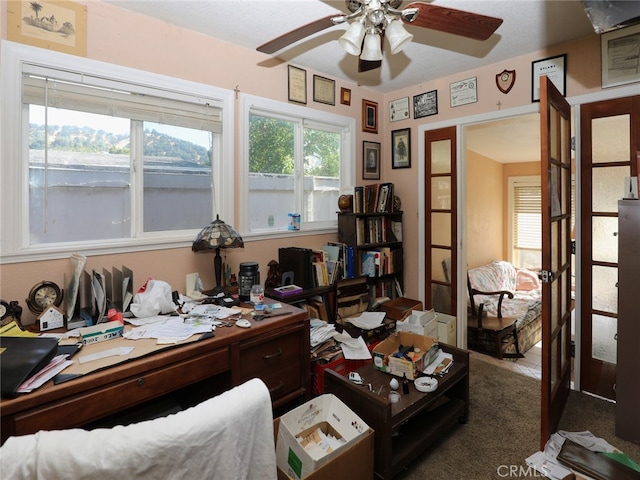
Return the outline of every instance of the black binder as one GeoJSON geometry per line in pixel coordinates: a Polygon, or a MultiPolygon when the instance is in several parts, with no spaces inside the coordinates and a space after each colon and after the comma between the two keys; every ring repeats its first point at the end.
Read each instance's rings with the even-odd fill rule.
{"type": "Polygon", "coordinates": [[[58,339],[49,337],[0,337],[0,395],[4,398],[11,398],[17,396],[17,390],[22,383],[47,365],[57,353],[58,339]]]}
{"type": "Polygon", "coordinates": [[[279,249],[279,260],[281,271],[284,277],[286,272],[293,272],[293,278],[292,283],[306,289],[311,289],[315,287],[314,277],[312,267],[312,249],[296,247],[285,247],[279,249]]]}

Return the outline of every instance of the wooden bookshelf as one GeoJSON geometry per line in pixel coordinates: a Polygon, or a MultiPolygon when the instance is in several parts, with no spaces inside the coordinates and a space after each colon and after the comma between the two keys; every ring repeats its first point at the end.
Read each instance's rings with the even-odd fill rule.
{"type": "Polygon", "coordinates": [[[398,287],[403,291],[403,272],[402,211],[390,212],[346,213],[338,213],[338,240],[353,249],[354,276],[368,275],[372,298],[383,297],[395,298],[399,296],[398,287]]]}

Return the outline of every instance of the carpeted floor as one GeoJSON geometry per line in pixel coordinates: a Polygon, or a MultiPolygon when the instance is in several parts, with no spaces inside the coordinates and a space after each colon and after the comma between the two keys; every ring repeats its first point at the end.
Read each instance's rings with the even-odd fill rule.
{"type": "MultiPolygon", "coordinates": [[[[468,422],[463,425],[457,425],[413,463],[398,479],[403,480],[478,480],[542,478],[526,466],[525,459],[539,449],[540,423],[540,382],[534,379],[483,361],[477,356],[472,356],[470,363],[470,414],[468,422]]],[[[594,435],[603,438],[636,461],[640,462],[640,446],[619,440],[614,433],[614,404],[572,390],[558,429],[570,431],[591,431],[594,435]]]]}

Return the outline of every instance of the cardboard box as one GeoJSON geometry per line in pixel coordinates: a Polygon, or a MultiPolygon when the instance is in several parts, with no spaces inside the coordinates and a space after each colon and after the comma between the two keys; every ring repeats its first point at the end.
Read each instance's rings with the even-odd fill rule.
{"type": "Polygon", "coordinates": [[[449,345],[456,346],[457,342],[456,335],[456,317],[449,315],[441,313],[436,313],[437,329],[437,335],[439,342],[448,344],[449,345]]]}
{"type": "Polygon", "coordinates": [[[438,337],[438,324],[436,320],[436,314],[433,310],[419,311],[413,310],[411,314],[405,320],[396,322],[396,331],[408,331],[416,333],[420,335],[431,337],[438,337]]]}
{"type": "Polygon", "coordinates": [[[276,460],[279,469],[295,480],[306,479],[312,473],[331,462],[339,455],[354,445],[367,435],[370,429],[358,416],[333,394],[324,394],[288,412],[280,417],[279,429],[276,442],[276,460]],[[338,447],[328,453],[317,446],[305,449],[300,443],[299,438],[303,439],[314,433],[319,427],[323,432],[345,441],[338,447]]]}
{"type": "Polygon", "coordinates": [[[415,310],[418,311],[423,310],[423,305],[421,301],[409,299],[404,297],[399,297],[384,303],[380,307],[380,309],[385,312],[387,317],[396,320],[403,320],[415,310]]]}
{"type": "MultiPolygon", "coordinates": [[[[305,480],[320,480],[345,478],[356,479],[369,479],[373,478],[374,472],[374,430],[369,428],[365,435],[358,440],[351,446],[346,448],[342,451],[333,459],[305,477],[305,480]]],[[[289,475],[279,467],[277,469],[277,476],[278,480],[295,480],[295,478],[289,475]]],[[[277,439],[279,430],[280,418],[274,419],[274,438],[277,439]]]]}
{"type": "Polygon", "coordinates": [[[87,345],[104,341],[123,336],[124,325],[118,321],[111,321],[109,322],[102,323],[90,327],[80,328],[80,334],[83,345],[87,345]]]}
{"type": "Polygon", "coordinates": [[[429,337],[406,331],[399,331],[381,342],[373,349],[373,364],[375,369],[397,376],[402,377],[406,375],[407,379],[414,380],[431,362],[435,360],[438,350],[438,345],[437,338],[429,337]],[[399,351],[400,346],[413,346],[414,349],[419,348],[419,352],[413,352],[413,357],[411,361],[403,357],[397,357],[393,355],[399,351]]]}

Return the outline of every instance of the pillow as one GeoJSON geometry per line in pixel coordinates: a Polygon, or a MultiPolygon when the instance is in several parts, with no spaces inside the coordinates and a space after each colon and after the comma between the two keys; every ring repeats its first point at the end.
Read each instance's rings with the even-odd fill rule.
{"type": "Polygon", "coordinates": [[[530,270],[524,269],[518,269],[516,277],[516,290],[527,291],[536,290],[541,288],[540,281],[536,272],[530,270]]]}

